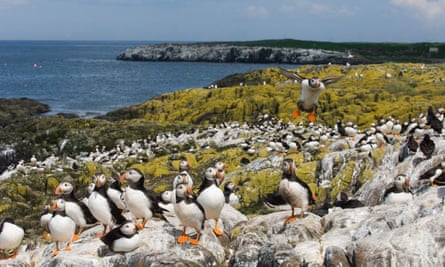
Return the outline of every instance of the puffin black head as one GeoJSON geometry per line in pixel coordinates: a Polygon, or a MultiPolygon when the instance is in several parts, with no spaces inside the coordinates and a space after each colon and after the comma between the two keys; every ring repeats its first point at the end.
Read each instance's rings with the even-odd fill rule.
{"type": "Polygon", "coordinates": [[[62,182],[56,187],[55,192],[56,195],[67,195],[71,194],[74,190],[74,188],[72,184],[68,182],[62,182]]]}
{"type": "Polygon", "coordinates": [[[123,173],[120,178],[120,182],[122,182],[127,181],[130,186],[133,187],[143,187],[145,179],[144,174],[140,171],[138,169],[132,168],[134,169],[130,169],[123,173]]]}

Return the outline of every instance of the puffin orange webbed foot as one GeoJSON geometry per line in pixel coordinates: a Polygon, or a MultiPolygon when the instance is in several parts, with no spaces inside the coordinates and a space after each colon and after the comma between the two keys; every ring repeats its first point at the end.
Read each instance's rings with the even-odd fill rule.
{"type": "Polygon", "coordinates": [[[314,112],[311,112],[308,117],[308,118],[311,122],[315,122],[316,118],[314,112]]]}
{"type": "Polygon", "coordinates": [[[294,118],[296,118],[300,115],[300,111],[299,110],[295,110],[292,114],[293,119],[294,118]]]}
{"type": "Polygon", "coordinates": [[[182,234],[178,237],[177,242],[180,244],[182,244],[188,241],[189,237],[187,235],[183,234],[182,234]]]}
{"type": "Polygon", "coordinates": [[[285,224],[288,224],[296,220],[296,216],[294,215],[290,217],[285,221],[285,224]]]}

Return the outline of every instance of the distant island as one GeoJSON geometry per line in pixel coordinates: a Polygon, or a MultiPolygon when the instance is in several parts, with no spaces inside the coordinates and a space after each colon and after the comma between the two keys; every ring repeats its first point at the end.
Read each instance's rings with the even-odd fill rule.
{"type": "Polygon", "coordinates": [[[171,43],[133,47],[127,49],[117,56],[117,60],[144,61],[189,61],[194,62],[261,63],[302,64],[347,64],[367,64],[389,62],[412,62],[435,63],[445,62],[445,43],[383,43],[331,42],[305,41],[289,39],[251,41],[241,42],[210,42],[181,44],[177,43],[171,43]]]}

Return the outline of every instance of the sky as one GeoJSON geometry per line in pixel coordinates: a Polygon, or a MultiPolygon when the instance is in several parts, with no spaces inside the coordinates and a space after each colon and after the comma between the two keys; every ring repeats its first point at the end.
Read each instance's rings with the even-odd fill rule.
{"type": "Polygon", "coordinates": [[[136,40],[159,41],[244,41],[287,38],[303,40],[346,42],[445,42],[445,0],[255,0],[75,0],[0,0],[0,40],[136,40]]]}

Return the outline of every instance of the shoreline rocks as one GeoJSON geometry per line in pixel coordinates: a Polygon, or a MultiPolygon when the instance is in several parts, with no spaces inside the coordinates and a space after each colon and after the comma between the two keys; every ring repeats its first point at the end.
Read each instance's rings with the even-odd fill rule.
{"type": "Polygon", "coordinates": [[[255,63],[307,64],[326,64],[330,63],[334,64],[357,63],[354,58],[346,53],[328,50],[316,49],[288,48],[266,47],[257,47],[241,46],[221,44],[163,44],[159,45],[139,46],[137,47],[129,48],[116,57],[119,60],[142,61],[183,61],[206,62],[255,63]]]}

